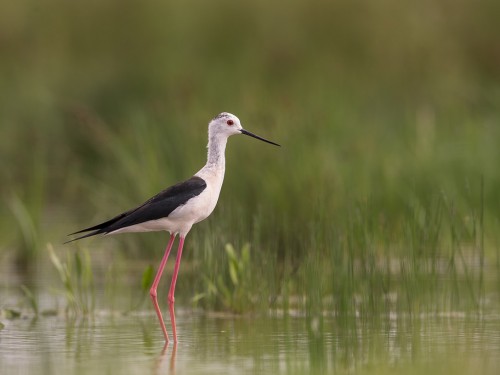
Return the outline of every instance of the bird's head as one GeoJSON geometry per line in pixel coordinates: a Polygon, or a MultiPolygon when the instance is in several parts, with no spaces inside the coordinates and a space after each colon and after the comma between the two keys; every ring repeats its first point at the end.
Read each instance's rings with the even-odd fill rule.
{"type": "Polygon", "coordinates": [[[211,120],[209,124],[209,136],[221,136],[226,138],[232,135],[238,134],[242,134],[247,135],[268,143],[278,146],[280,145],[261,137],[254,134],[244,129],[243,128],[240,121],[238,117],[230,113],[222,112],[211,120]]]}

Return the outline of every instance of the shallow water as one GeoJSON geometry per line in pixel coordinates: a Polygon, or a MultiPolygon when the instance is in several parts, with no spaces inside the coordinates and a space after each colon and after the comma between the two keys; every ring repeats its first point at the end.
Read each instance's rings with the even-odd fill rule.
{"type": "Polygon", "coordinates": [[[500,365],[500,318],[496,316],[468,317],[461,314],[452,314],[414,317],[406,316],[378,317],[365,322],[358,318],[321,317],[310,319],[303,317],[240,317],[216,315],[177,309],[179,344],[165,347],[155,315],[148,312],[128,315],[99,312],[92,318],[74,319],[57,316],[3,320],[5,327],[0,332],[0,373],[5,374],[131,374],[158,373],[233,374],[266,373],[272,374],[347,373],[381,373],[407,371],[414,373],[445,373],[496,374],[500,365]]]}

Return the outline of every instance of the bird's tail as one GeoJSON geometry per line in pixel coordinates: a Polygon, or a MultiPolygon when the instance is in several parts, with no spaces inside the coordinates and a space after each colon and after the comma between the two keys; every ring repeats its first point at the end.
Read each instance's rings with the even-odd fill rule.
{"type": "Polygon", "coordinates": [[[115,223],[119,220],[126,216],[127,213],[123,213],[107,221],[88,228],[86,228],[70,234],[67,236],[71,236],[87,232],[91,232],[76,238],[64,242],[64,244],[68,243],[85,238],[93,236],[100,234],[105,234],[110,232],[109,226],[115,223]]]}
{"type": "MultiPolygon", "coordinates": [[[[64,244],[70,243],[81,239],[93,236],[104,233],[101,229],[99,229],[92,232],[64,242],[64,244]]],[[[84,232],[87,230],[83,230],[73,233],[72,233],[67,236],[71,236],[80,233],[84,232]]]]}

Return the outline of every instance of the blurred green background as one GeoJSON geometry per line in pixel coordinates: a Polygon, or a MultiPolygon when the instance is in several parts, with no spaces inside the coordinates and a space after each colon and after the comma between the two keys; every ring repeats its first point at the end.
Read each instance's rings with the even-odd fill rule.
{"type": "Polygon", "coordinates": [[[327,308],[373,311],[387,307],[382,296],[396,291],[400,308],[481,306],[484,294],[500,292],[498,249],[500,226],[500,43],[500,2],[492,0],[470,1],[274,1],[85,1],[4,1],[0,6],[0,199],[0,264],[35,289],[38,279],[52,273],[46,249],[49,242],[62,257],[80,247],[89,250],[97,277],[121,274],[108,268],[119,260],[132,260],[119,268],[137,286],[143,268],[160,260],[167,234],[126,235],[61,246],[66,234],[108,218],[138,204],[165,187],[190,176],[205,164],[208,120],[224,110],[238,115],[247,129],[284,145],[280,150],[244,137],[235,137],[228,143],[226,178],[217,209],[209,219],[197,225],[188,236],[179,285],[179,299],[211,309],[228,309],[237,312],[293,303],[293,296],[308,296],[302,307],[309,311],[327,308]]]}

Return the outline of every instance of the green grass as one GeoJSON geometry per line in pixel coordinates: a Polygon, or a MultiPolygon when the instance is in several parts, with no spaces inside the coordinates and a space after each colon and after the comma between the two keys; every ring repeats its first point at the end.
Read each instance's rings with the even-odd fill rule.
{"type": "Polygon", "coordinates": [[[95,302],[94,276],[91,268],[90,257],[88,251],[75,251],[72,257],[69,252],[66,257],[66,261],[61,260],[54,250],[53,246],[50,243],[47,247],[48,253],[53,266],[57,273],[60,281],[64,288],[58,292],[64,296],[66,302],[65,313],[73,315],[78,314],[86,315],[93,314],[95,302]]]}
{"type": "MultiPolygon", "coordinates": [[[[0,149],[2,160],[0,193],[5,204],[0,209],[0,262],[10,262],[13,254],[23,264],[34,265],[47,254],[38,251],[46,242],[61,243],[65,234],[115,214],[141,202],[159,190],[194,173],[205,161],[206,123],[221,110],[237,113],[246,128],[284,145],[281,150],[241,137],[229,141],[226,179],[216,212],[206,222],[197,225],[188,237],[177,293],[186,301],[208,291],[207,284],[235,286],[226,244],[233,244],[236,260],[243,256],[240,251],[249,242],[251,256],[238,287],[248,296],[204,299],[204,308],[252,311],[272,308],[301,309],[314,318],[324,310],[367,315],[392,311],[480,310],[492,293],[498,297],[498,243],[500,202],[499,93],[499,61],[495,52],[498,27],[494,15],[499,5],[490,1],[457,4],[452,9],[443,1],[402,6],[396,0],[380,3],[291,1],[286,7],[262,1],[161,4],[154,2],[88,2],[80,4],[54,0],[41,9],[32,1],[0,6],[0,33],[9,42],[0,44],[0,67],[0,149]]],[[[131,260],[159,260],[166,241],[165,235],[127,235],[114,240],[94,240],[87,245],[96,269],[103,258],[100,250],[121,248],[131,260]]],[[[137,290],[141,293],[141,277],[136,275],[137,290]]]]}

